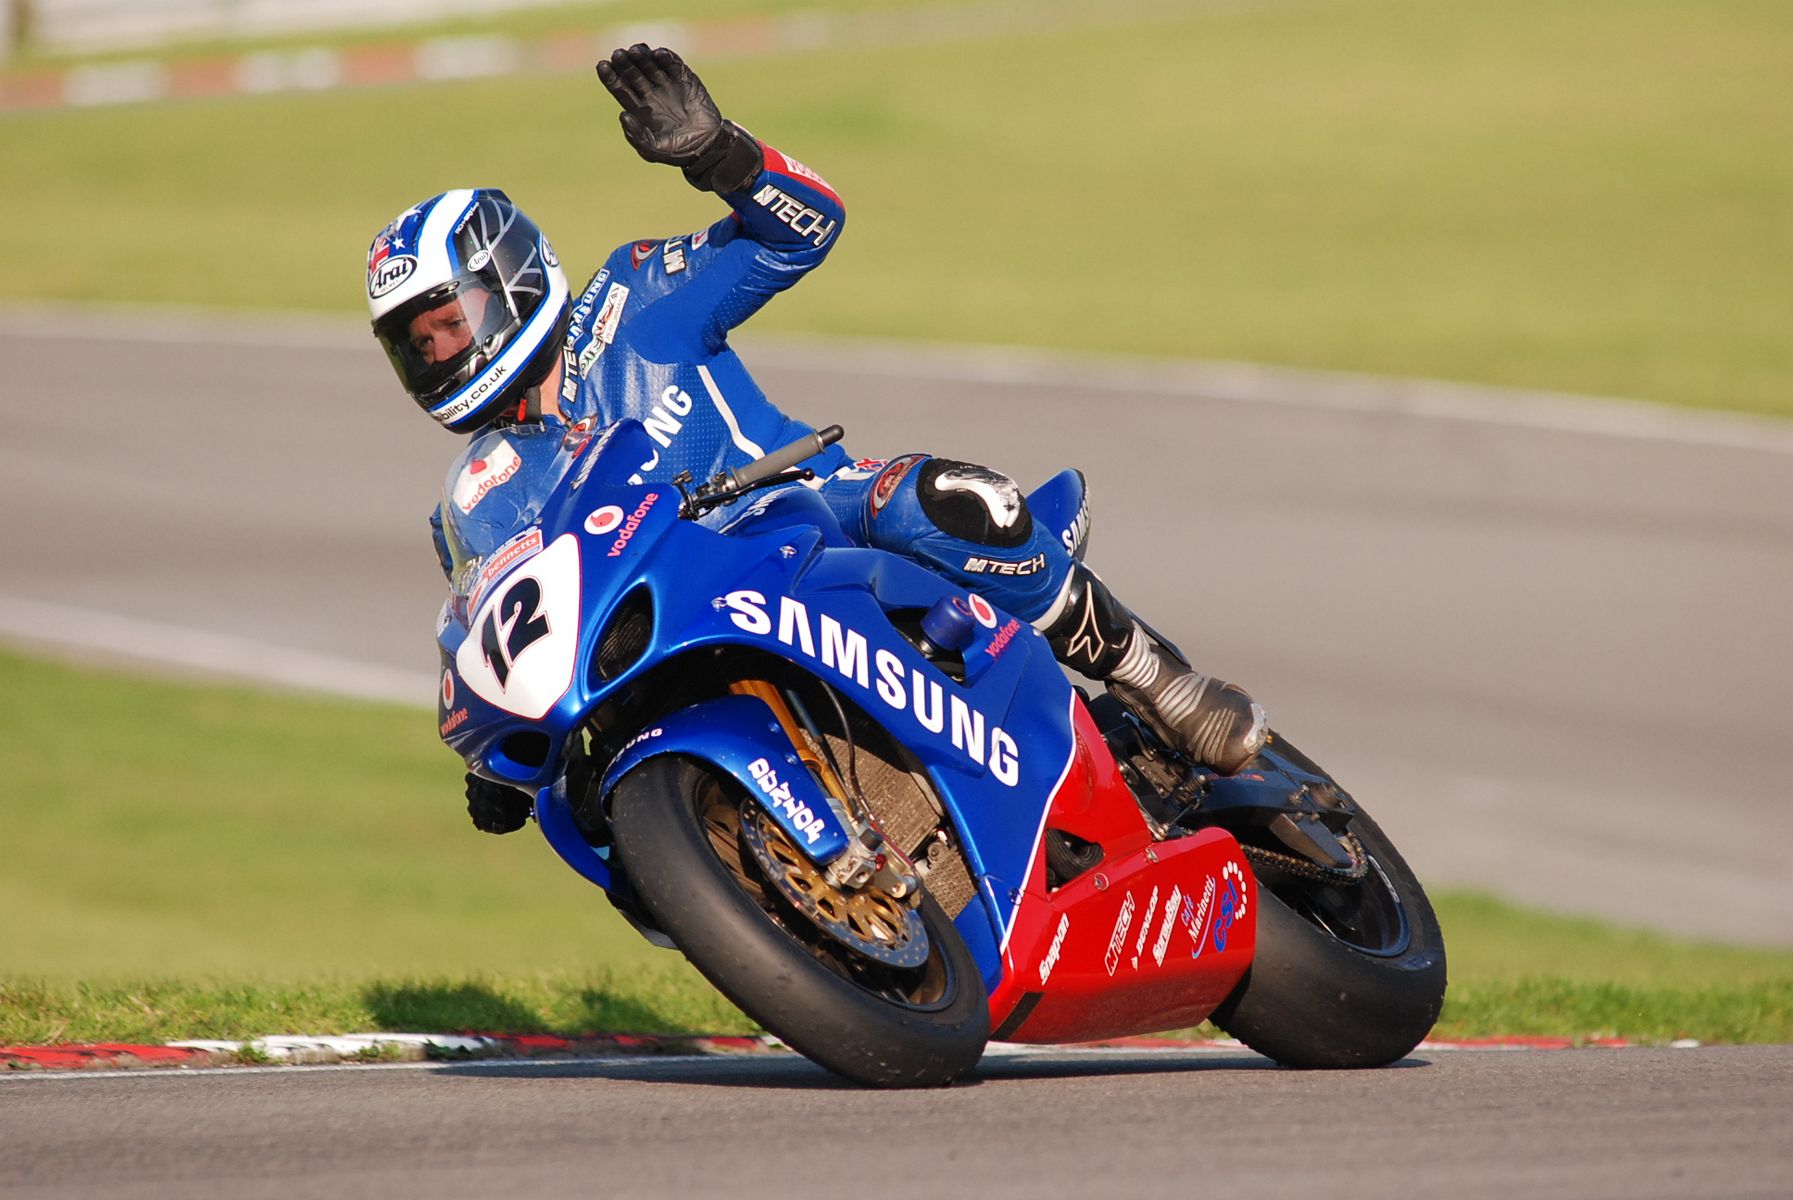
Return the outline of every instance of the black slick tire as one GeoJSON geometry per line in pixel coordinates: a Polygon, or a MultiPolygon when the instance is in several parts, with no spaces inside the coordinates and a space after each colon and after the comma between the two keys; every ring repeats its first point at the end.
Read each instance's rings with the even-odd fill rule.
{"type": "Polygon", "coordinates": [[[647,913],[707,979],[736,1005],[787,1044],[829,1070],[858,1083],[881,1087],[942,1086],[969,1074],[980,1059],[989,1033],[987,995],[973,959],[947,916],[930,897],[921,909],[931,949],[920,997],[900,995],[899,984],[879,991],[823,961],[850,953],[765,897],[752,895],[737,866],[724,862],[699,816],[701,805],[718,803],[718,788],[732,803],[740,788],[692,759],[665,754],[648,760],[620,780],[612,794],[611,818],[619,860],[647,913]]]}
{"type": "Polygon", "coordinates": [[[1300,889],[1281,888],[1287,901],[1260,881],[1257,894],[1257,953],[1247,976],[1210,1019],[1249,1047],[1287,1066],[1303,1068],[1347,1068],[1384,1066],[1405,1057],[1435,1025],[1446,989],[1446,959],[1438,921],[1415,876],[1371,819],[1360,813],[1350,827],[1376,864],[1359,887],[1380,888],[1397,898],[1407,926],[1406,944],[1396,953],[1368,954],[1301,913],[1300,889]]]}

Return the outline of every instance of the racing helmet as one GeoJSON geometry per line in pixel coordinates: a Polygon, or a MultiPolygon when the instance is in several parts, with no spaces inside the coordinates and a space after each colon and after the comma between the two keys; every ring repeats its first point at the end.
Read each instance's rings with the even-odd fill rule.
{"type": "Polygon", "coordinates": [[[569,290],[565,274],[547,239],[501,190],[463,189],[444,193],[404,211],[373,240],[367,261],[367,294],[374,332],[405,389],[423,410],[452,432],[470,432],[485,426],[541,382],[562,350],[569,321],[569,290]]]}

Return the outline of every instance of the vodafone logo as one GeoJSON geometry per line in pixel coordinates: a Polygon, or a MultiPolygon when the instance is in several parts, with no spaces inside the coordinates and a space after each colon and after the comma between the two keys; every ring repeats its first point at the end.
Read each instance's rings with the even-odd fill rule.
{"type": "Polygon", "coordinates": [[[453,500],[462,513],[469,514],[494,489],[509,481],[522,467],[522,460],[516,451],[508,442],[501,439],[491,450],[486,458],[470,460],[456,483],[453,492],[453,500]]]}
{"type": "Polygon", "coordinates": [[[455,695],[454,679],[451,671],[445,670],[442,677],[441,695],[444,708],[452,709],[455,695]]]}
{"type": "Polygon", "coordinates": [[[622,553],[659,497],[659,492],[649,492],[629,516],[620,533],[607,552],[607,557],[617,557],[622,553]]]}
{"type": "Polygon", "coordinates": [[[986,628],[994,629],[998,622],[997,614],[989,602],[979,595],[971,594],[969,598],[971,611],[976,620],[986,628]]]}
{"type": "Polygon", "coordinates": [[[624,510],[614,505],[607,505],[592,512],[586,519],[584,526],[587,532],[597,535],[609,533],[619,527],[624,519],[624,510]]]}

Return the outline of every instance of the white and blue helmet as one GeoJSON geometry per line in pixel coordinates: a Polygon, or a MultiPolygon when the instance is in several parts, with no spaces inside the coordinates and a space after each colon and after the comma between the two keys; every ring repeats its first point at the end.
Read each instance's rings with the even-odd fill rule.
{"type": "Polygon", "coordinates": [[[367,294],[375,333],[406,390],[424,410],[452,432],[470,432],[484,427],[508,409],[519,409],[525,393],[540,384],[562,351],[569,315],[569,289],[565,275],[546,237],[500,190],[463,189],[447,192],[404,211],[374,239],[368,255],[367,294]]]}

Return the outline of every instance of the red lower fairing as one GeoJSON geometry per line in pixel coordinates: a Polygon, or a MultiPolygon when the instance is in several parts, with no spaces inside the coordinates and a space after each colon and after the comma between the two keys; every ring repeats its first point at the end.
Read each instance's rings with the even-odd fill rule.
{"type": "Polygon", "coordinates": [[[1048,892],[1043,844],[1036,846],[1004,950],[1005,975],[991,995],[991,1022],[998,1041],[1071,1042],[1188,1027],[1201,1022],[1232,990],[1250,964],[1255,944],[1256,884],[1232,835],[1213,829],[1154,843],[1142,813],[1081,698],[1073,700],[1074,753],[1070,767],[1050,802],[1044,826],[1102,846],[1103,861],[1060,888],[1048,892]]]}

